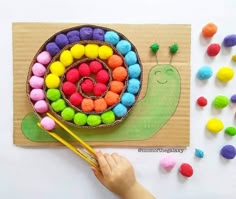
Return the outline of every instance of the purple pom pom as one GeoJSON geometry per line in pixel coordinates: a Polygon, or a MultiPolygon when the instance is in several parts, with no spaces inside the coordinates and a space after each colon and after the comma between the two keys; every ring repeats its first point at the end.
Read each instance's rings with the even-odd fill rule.
{"type": "Polygon", "coordinates": [[[221,152],[220,152],[223,157],[227,159],[233,159],[236,155],[236,150],[234,146],[230,145],[225,145],[221,150],[221,152]]]}
{"type": "Polygon", "coordinates": [[[69,41],[69,43],[73,43],[81,41],[80,40],[80,32],[77,30],[72,30],[74,31],[69,31],[66,36],[67,36],[67,37],[69,41]]]}
{"type": "Polygon", "coordinates": [[[48,51],[49,52],[51,56],[55,56],[60,50],[60,49],[55,42],[49,42],[46,46],[46,51],[48,51]]]}
{"type": "Polygon", "coordinates": [[[99,28],[95,28],[93,32],[93,40],[105,41],[104,40],[104,30],[99,28]]]}
{"type": "Polygon", "coordinates": [[[93,29],[90,27],[84,27],[80,29],[80,39],[83,40],[91,40],[93,36],[93,29]]]}
{"type": "Polygon", "coordinates": [[[233,35],[229,35],[224,38],[223,43],[225,47],[231,47],[236,45],[236,34],[231,34],[233,35]]]}
{"type": "Polygon", "coordinates": [[[236,103],[236,94],[232,95],[230,99],[232,103],[236,103]]]}
{"type": "Polygon", "coordinates": [[[56,36],[55,41],[55,42],[59,47],[59,48],[63,49],[62,48],[69,44],[69,41],[66,35],[64,34],[60,34],[56,36]]]}

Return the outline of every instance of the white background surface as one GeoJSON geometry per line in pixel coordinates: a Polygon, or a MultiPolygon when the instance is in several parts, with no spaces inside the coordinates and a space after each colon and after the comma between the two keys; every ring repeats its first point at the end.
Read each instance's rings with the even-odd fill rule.
{"type": "Polygon", "coordinates": [[[32,1],[24,0],[18,1],[0,1],[0,47],[1,72],[0,85],[1,95],[0,146],[0,199],[50,199],[54,198],[61,199],[76,199],[81,198],[102,199],[106,198],[110,199],[117,198],[98,183],[87,164],[67,149],[62,148],[50,149],[20,148],[13,145],[13,130],[12,89],[13,85],[12,70],[12,37],[11,26],[12,22],[67,22],[90,23],[185,23],[192,24],[191,68],[192,72],[191,83],[191,135],[190,146],[182,153],[171,153],[177,160],[177,166],[168,174],[159,168],[160,159],[168,153],[138,153],[137,149],[109,148],[103,150],[107,152],[117,152],[127,157],[134,165],[138,179],[159,199],[236,199],[236,160],[226,161],[219,156],[220,148],[226,144],[232,144],[236,147],[236,138],[230,138],[221,133],[215,136],[205,131],[205,122],[214,115],[223,120],[225,126],[235,125],[234,113],[236,106],[229,106],[221,112],[215,111],[210,104],[202,110],[198,109],[195,104],[196,98],[201,95],[205,95],[211,104],[213,98],[220,93],[229,97],[236,92],[236,80],[231,81],[227,86],[222,86],[215,81],[215,74],[218,68],[224,65],[236,67],[230,60],[232,53],[236,54],[236,46],[229,51],[224,49],[215,59],[208,59],[205,55],[205,50],[210,41],[203,40],[199,36],[202,26],[211,21],[215,22],[219,28],[218,32],[211,42],[222,42],[224,35],[236,33],[236,0],[199,1],[179,0],[180,1],[163,0],[129,1],[125,0],[115,1],[85,1],[78,0],[74,1],[50,0],[32,1]],[[198,68],[207,64],[213,67],[214,75],[209,81],[202,83],[196,80],[195,76],[198,68]],[[194,171],[193,177],[187,180],[178,174],[178,167],[183,161],[192,164],[194,171]],[[205,158],[200,160],[194,157],[195,148],[203,149],[205,153],[205,158]]]}

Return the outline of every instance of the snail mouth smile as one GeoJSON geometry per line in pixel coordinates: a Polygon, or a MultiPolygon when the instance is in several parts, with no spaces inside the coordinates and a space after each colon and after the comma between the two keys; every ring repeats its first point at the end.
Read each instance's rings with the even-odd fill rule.
{"type": "Polygon", "coordinates": [[[166,84],[168,81],[167,80],[163,81],[155,80],[158,82],[156,83],[162,84],[166,84]]]}

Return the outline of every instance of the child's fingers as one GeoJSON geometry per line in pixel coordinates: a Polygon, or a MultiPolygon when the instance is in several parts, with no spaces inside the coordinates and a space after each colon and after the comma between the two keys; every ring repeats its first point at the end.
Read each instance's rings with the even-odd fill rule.
{"type": "Polygon", "coordinates": [[[107,161],[104,156],[101,152],[98,152],[96,153],[98,162],[102,173],[104,176],[108,176],[111,171],[109,164],[108,165],[107,161]]]}
{"type": "Polygon", "coordinates": [[[118,164],[120,161],[120,156],[116,153],[114,153],[110,156],[112,156],[116,164],[118,164]]]}
{"type": "Polygon", "coordinates": [[[91,167],[91,169],[98,180],[102,183],[104,183],[104,178],[102,174],[99,170],[94,167],[91,167]]]}
{"type": "Polygon", "coordinates": [[[105,159],[106,157],[107,163],[109,164],[111,171],[116,165],[116,163],[112,156],[108,154],[104,154],[105,159]]]}

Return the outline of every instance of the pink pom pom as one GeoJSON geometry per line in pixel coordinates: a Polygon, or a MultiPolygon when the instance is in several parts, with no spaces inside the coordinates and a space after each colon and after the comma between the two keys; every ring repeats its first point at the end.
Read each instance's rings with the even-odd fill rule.
{"type": "Polygon", "coordinates": [[[48,111],[48,106],[45,100],[41,100],[37,101],[34,105],[34,109],[36,110],[36,112],[40,113],[44,113],[48,111]]]}
{"type": "Polygon", "coordinates": [[[44,117],[41,121],[41,123],[40,123],[43,128],[49,131],[54,129],[56,125],[54,121],[55,120],[53,120],[49,117],[45,116],[47,117],[44,117]]]}
{"type": "Polygon", "coordinates": [[[44,91],[41,89],[32,89],[30,93],[30,98],[34,101],[38,101],[44,99],[45,97],[44,91]]]}
{"type": "Polygon", "coordinates": [[[50,54],[48,53],[50,52],[44,51],[40,53],[37,57],[37,61],[42,64],[45,65],[47,65],[51,60],[52,59],[50,54]]]}
{"type": "Polygon", "coordinates": [[[44,75],[46,72],[46,68],[44,67],[45,66],[39,63],[35,63],[32,67],[32,71],[34,75],[40,77],[44,76],[44,75]]]}
{"type": "Polygon", "coordinates": [[[36,76],[32,76],[29,81],[30,86],[33,88],[38,89],[43,87],[44,79],[41,77],[36,76]]]}
{"type": "Polygon", "coordinates": [[[175,158],[174,158],[171,156],[167,156],[163,158],[162,159],[160,163],[161,167],[166,170],[169,171],[175,166],[176,162],[175,158]]]}

